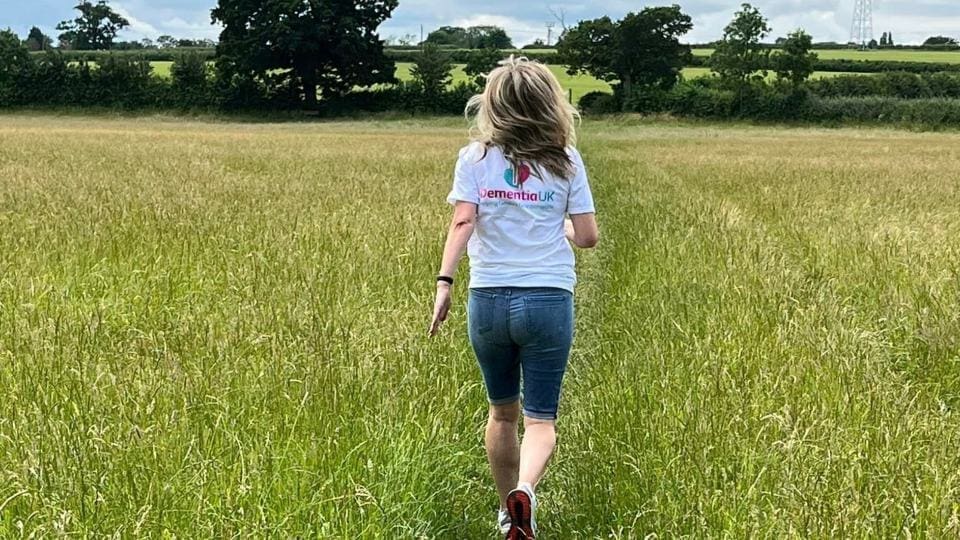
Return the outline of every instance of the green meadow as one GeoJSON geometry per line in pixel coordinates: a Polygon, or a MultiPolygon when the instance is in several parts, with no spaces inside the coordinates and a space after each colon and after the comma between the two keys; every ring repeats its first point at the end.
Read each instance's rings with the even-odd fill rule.
{"type": "MultiPolygon", "coordinates": [[[[487,403],[466,335],[463,287],[458,287],[450,320],[436,339],[426,339],[436,271],[451,211],[445,203],[457,150],[468,141],[462,119],[300,123],[38,115],[0,116],[0,538],[78,537],[241,538],[492,538],[496,500],[481,443],[487,403]]],[[[957,537],[960,533],[960,209],[960,134],[858,129],[811,129],[613,120],[583,122],[581,144],[597,201],[602,244],[578,256],[577,337],[560,412],[558,453],[540,491],[543,538],[824,538],[957,537]]]]}

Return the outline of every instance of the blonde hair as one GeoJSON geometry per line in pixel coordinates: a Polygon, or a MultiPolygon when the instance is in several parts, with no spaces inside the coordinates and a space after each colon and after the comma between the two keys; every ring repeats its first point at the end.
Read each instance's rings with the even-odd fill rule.
{"type": "Polygon", "coordinates": [[[577,110],[567,101],[560,83],[547,66],[511,55],[487,76],[487,82],[483,93],[472,97],[469,101],[466,110],[467,118],[475,114],[474,125],[471,131],[476,134],[476,139],[487,147],[498,146],[516,171],[524,163],[528,163],[542,179],[541,167],[558,177],[569,179],[574,175],[574,164],[566,149],[576,144],[575,121],[579,116],[577,110]]]}

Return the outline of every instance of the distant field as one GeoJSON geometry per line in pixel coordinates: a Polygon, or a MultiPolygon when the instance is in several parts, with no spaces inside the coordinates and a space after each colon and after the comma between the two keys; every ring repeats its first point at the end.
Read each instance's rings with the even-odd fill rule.
{"type": "MultiPolygon", "coordinates": [[[[895,50],[886,51],[826,50],[816,51],[821,59],[844,59],[861,60],[960,63],[960,52],[895,50]]],[[[575,100],[587,92],[599,90],[609,92],[609,85],[588,76],[569,77],[562,66],[551,66],[566,88],[572,88],[575,100]]],[[[152,65],[156,74],[163,77],[169,77],[172,61],[153,61],[152,65]]],[[[686,68],[683,75],[688,79],[708,74],[709,70],[705,68],[686,68]]],[[[403,80],[409,79],[410,63],[397,63],[397,76],[403,80]]],[[[845,74],[834,72],[816,72],[812,78],[832,77],[845,74]]],[[[455,81],[465,80],[461,65],[457,65],[454,73],[455,81]]],[[[714,49],[693,49],[694,54],[698,56],[709,56],[714,49]]],[[[538,53],[549,52],[549,50],[533,50],[524,52],[538,53]]]]}
{"type": "MultiPolygon", "coordinates": [[[[583,95],[592,91],[611,91],[609,84],[589,76],[573,76],[567,75],[564,66],[551,66],[551,70],[557,75],[564,87],[573,91],[573,98],[575,102],[583,95]]],[[[151,62],[155,73],[162,77],[169,77],[172,62],[151,62]]],[[[401,80],[411,80],[410,70],[414,64],[408,63],[397,63],[397,69],[396,76],[401,80]]],[[[456,64],[453,71],[453,83],[469,79],[463,71],[464,64],[456,64]]]]}
{"type": "MultiPolygon", "coordinates": [[[[568,75],[564,66],[551,65],[551,69],[558,78],[564,88],[573,90],[574,103],[585,94],[594,91],[602,91],[611,92],[610,84],[587,75],[573,76],[568,75]]],[[[682,74],[687,80],[710,75],[710,68],[685,68],[682,74]]],[[[411,79],[410,70],[413,64],[405,63],[397,63],[397,77],[402,80],[407,80],[411,79]]],[[[463,64],[457,64],[454,70],[454,83],[466,80],[466,76],[463,72],[463,64]]],[[[828,78],[846,74],[848,73],[825,72],[815,72],[812,78],[828,78]]]]}
{"type": "MultiPolygon", "coordinates": [[[[564,66],[551,66],[552,71],[556,74],[565,88],[573,91],[573,98],[575,102],[586,93],[593,91],[611,91],[609,84],[589,76],[573,76],[567,75],[564,66]]],[[[169,77],[172,62],[150,62],[157,76],[169,77]]],[[[410,70],[414,64],[408,63],[397,63],[397,69],[396,76],[401,80],[411,80],[410,70]]],[[[467,76],[463,71],[464,64],[456,64],[453,71],[454,83],[468,80],[467,76]]]]}
{"type": "Polygon", "coordinates": [[[158,76],[165,77],[170,77],[171,67],[174,62],[168,61],[156,61],[151,63],[155,72],[158,76]]]}
{"type": "MultiPolygon", "coordinates": [[[[685,78],[689,80],[701,77],[709,76],[711,72],[709,68],[685,68],[682,73],[685,78]]],[[[820,71],[812,73],[811,79],[830,78],[843,75],[850,75],[853,73],[837,72],[818,72],[820,71]]],[[[771,71],[768,76],[771,80],[776,77],[771,71]]]]}
{"type": "MultiPolygon", "coordinates": [[[[826,60],[845,59],[858,60],[891,61],[928,62],[947,63],[960,63],[960,51],[952,52],[946,51],[896,50],[863,51],[842,49],[834,50],[820,50],[814,51],[820,58],[826,60]]],[[[708,56],[713,53],[713,49],[694,49],[693,53],[697,56],[708,56]]]]}
{"type": "MultiPolygon", "coordinates": [[[[565,89],[573,91],[573,100],[575,102],[585,94],[594,91],[611,91],[610,85],[603,81],[598,80],[593,77],[587,75],[573,76],[568,75],[564,66],[553,65],[549,67],[558,78],[565,89]]],[[[408,63],[398,63],[396,75],[399,80],[411,80],[410,70],[414,64],[408,63]]],[[[453,72],[454,82],[465,81],[469,79],[463,71],[464,64],[456,64],[453,72]]]]}

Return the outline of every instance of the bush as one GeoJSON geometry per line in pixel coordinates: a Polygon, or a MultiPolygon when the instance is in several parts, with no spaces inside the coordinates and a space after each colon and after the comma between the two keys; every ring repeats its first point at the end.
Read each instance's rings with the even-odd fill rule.
{"type": "Polygon", "coordinates": [[[858,73],[877,73],[897,71],[915,73],[929,73],[949,71],[960,71],[960,64],[927,62],[891,61],[834,59],[829,60],[819,59],[815,65],[815,71],[858,73]]]}
{"type": "Polygon", "coordinates": [[[19,101],[23,92],[22,83],[23,78],[32,70],[33,64],[26,48],[22,44],[18,36],[9,30],[0,31],[0,105],[7,103],[15,103],[19,101]]]}
{"type": "Polygon", "coordinates": [[[734,107],[734,93],[712,85],[696,84],[700,81],[692,81],[679,83],[670,93],[669,112],[681,116],[689,116],[701,118],[731,118],[734,107]]]}
{"type": "Polygon", "coordinates": [[[657,88],[638,88],[631,95],[623,97],[623,110],[633,112],[644,114],[663,112],[669,110],[670,98],[670,91],[657,88]]]}
{"type": "Polygon", "coordinates": [[[613,114],[621,111],[620,101],[615,95],[607,92],[594,91],[586,94],[579,99],[578,106],[580,111],[584,114],[590,115],[613,114]]]}
{"type": "Polygon", "coordinates": [[[470,56],[464,68],[465,74],[472,78],[475,85],[479,88],[483,88],[486,82],[485,76],[498,67],[499,63],[506,57],[505,53],[497,49],[491,48],[475,50],[470,56]]]}
{"type": "MultiPolygon", "coordinates": [[[[124,109],[167,108],[187,109],[216,107],[220,103],[209,68],[200,55],[187,55],[177,60],[172,68],[172,79],[162,79],[153,74],[149,62],[131,55],[105,55],[97,65],[83,60],[69,64],[65,56],[57,52],[48,52],[42,55],[31,55],[26,63],[19,69],[13,87],[16,92],[4,94],[0,91],[0,106],[44,106],[99,107],[124,109]]],[[[265,97],[257,104],[266,106],[270,97],[265,97]]]]}
{"type": "Polygon", "coordinates": [[[448,85],[452,78],[451,72],[452,68],[449,54],[434,44],[427,44],[410,71],[411,75],[416,83],[423,89],[423,93],[433,96],[439,96],[448,85]]]}
{"type": "Polygon", "coordinates": [[[808,85],[812,93],[825,98],[878,96],[908,99],[935,98],[960,98],[960,73],[946,73],[916,74],[904,72],[890,72],[872,76],[860,75],[842,76],[814,81],[808,85]]]}
{"type": "Polygon", "coordinates": [[[924,78],[911,73],[901,72],[890,72],[877,75],[878,81],[884,95],[899,97],[909,99],[917,99],[925,97],[929,97],[929,87],[924,78]]]}
{"type": "Polygon", "coordinates": [[[130,109],[157,105],[158,94],[150,92],[156,90],[156,86],[150,84],[152,68],[146,61],[125,56],[107,56],[98,64],[97,69],[89,70],[91,83],[89,87],[89,96],[95,105],[130,109]]]}
{"type": "Polygon", "coordinates": [[[950,73],[933,73],[925,76],[930,96],[934,97],[949,98],[960,98],[960,74],[950,73]]]}
{"type": "MultiPolygon", "coordinates": [[[[71,50],[59,52],[68,63],[84,61],[96,63],[100,63],[105,57],[127,57],[141,59],[149,62],[168,61],[174,61],[186,54],[199,56],[208,61],[212,61],[216,53],[216,48],[198,47],[182,47],[178,48],[123,50],[85,51],[71,50]]],[[[33,55],[43,55],[43,52],[34,52],[33,55]]]]}
{"type": "Polygon", "coordinates": [[[33,105],[40,104],[54,106],[67,104],[71,99],[71,95],[76,89],[76,68],[70,68],[60,53],[48,52],[40,56],[35,56],[35,60],[30,77],[23,80],[22,84],[27,95],[31,96],[29,100],[24,100],[23,105],[33,105]]]}
{"type": "Polygon", "coordinates": [[[880,89],[879,78],[873,76],[855,75],[847,75],[810,81],[807,86],[816,96],[832,98],[837,97],[856,97],[871,96],[880,94],[880,89]]]}
{"type": "Polygon", "coordinates": [[[344,95],[323,100],[320,104],[320,113],[325,116],[340,116],[360,112],[405,112],[413,114],[439,114],[456,115],[463,114],[467,102],[476,92],[477,88],[468,83],[460,83],[435,95],[427,94],[419,84],[411,81],[394,85],[354,91],[344,95]]]}
{"type": "Polygon", "coordinates": [[[668,113],[679,116],[725,119],[747,119],[771,121],[782,121],[803,119],[811,95],[803,88],[787,83],[772,85],[759,81],[743,85],[735,89],[726,88],[713,81],[704,81],[698,80],[681,82],[669,91],[654,89],[644,89],[625,99],[624,110],[646,114],[659,113],[668,113]]]}
{"type": "Polygon", "coordinates": [[[960,126],[960,100],[952,99],[932,99],[910,100],[886,97],[859,97],[857,98],[837,98],[831,99],[813,98],[808,105],[806,119],[819,122],[840,123],[860,122],[865,123],[894,123],[932,127],[953,126],[960,126]]]}
{"type": "Polygon", "coordinates": [[[170,88],[172,92],[170,99],[171,105],[180,108],[209,108],[216,105],[216,100],[213,93],[211,69],[205,58],[195,53],[187,53],[177,58],[171,67],[171,81],[170,88]]]}

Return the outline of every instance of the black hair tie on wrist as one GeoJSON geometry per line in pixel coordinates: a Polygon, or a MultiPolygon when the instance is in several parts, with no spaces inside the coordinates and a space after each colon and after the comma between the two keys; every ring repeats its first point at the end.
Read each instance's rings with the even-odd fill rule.
{"type": "Polygon", "coordinates": [[[437,277],[437,281],[440,282],[444,282],[450,285],[454,285],[454,279],[450,277],[444,276],[443,277],[442,275],[437,277]]]}

